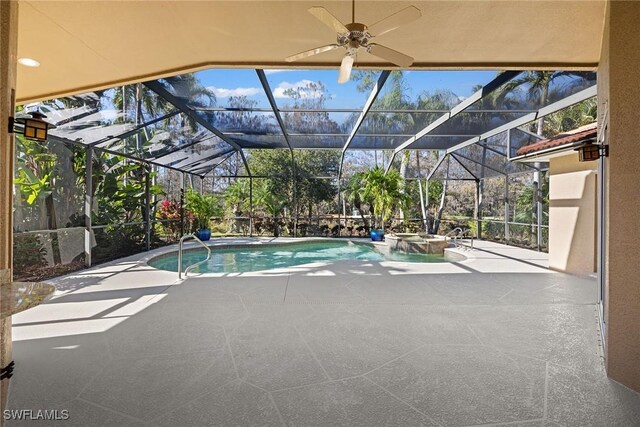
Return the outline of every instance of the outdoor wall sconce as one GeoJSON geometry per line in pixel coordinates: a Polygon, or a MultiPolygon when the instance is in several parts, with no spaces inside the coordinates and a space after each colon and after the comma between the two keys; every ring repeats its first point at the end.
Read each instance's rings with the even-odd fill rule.
{"type": "Polygon", "coordinates": [[[31,117],[23,117],[19,118],[9,117],[9,133],[18,133],[23,134],[26,138],[42,142],[46,142],[48,134],[48,130],[56,127],[56,126],[44,120],[47,116],[37,111],[29,113],[31,117]],[[20,131],[15,128],[15,124],[20,124],[24,128],[20,131]]]}
{"type": "Polygon", "coordinates": [[[593,161],[597,160],[601,157],[608,157],[608,145],[594,144],[588,144],[575,150],[579,152],[579,161],[582,162],[593,161]]]}

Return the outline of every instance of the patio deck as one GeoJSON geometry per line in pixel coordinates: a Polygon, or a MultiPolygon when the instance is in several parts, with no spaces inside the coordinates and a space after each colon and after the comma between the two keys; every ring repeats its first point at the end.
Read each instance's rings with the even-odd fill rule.
{"type": "Polygon", "coordinates": [[[71,419],[55,425],[165,425],[169,426],[236,425],[425,425],[464,426],[502,424],[525,426],[640,426],[640,395],[605,377],[596,308],[597,292],[595,280],[548,271],[546,254],[485,242],[477,242],[466,261],[450,264],[422,264],[345,261],[313,264],[258,273],[222,274],[176,282],[176,274],[155,270],[141,261],[147,253],[57,279],[58,295],[49,302],[13,317],[15,373],[10,388],[8,409],[68,409],[71,419]]]}

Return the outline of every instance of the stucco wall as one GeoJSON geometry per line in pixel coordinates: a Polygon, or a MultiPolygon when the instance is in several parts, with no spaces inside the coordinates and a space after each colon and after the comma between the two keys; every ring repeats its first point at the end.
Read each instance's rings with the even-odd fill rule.
{"type": "Polygon", "coordinates": [[[579,162],[577,153],[572,153],[565,156],[550,159],[549,210],[549,266],[553,269],[583,276],[588,275],[595,272],[596,257],[596,182],[597,162],[579,162]]]}
{"type": "Polygon", "coordinates": [[[640,235],[638,220],[640,208],[640,155],[638,148],[638,122],[640,107],[640,37],[636,36],[640,17],[640,1],[609,1],[600,65],[598,69],[598,107],[600,132],[604,132],[605,140],[610,146],[610,157],[606,160],[605,223],[606,240],[605,251],[605,352],[607,372],[610,377],[640,392],[640,287],[638,279],[638,239],[640,235]],[[602,118],[608,112],[608,122],[602,118]]]}

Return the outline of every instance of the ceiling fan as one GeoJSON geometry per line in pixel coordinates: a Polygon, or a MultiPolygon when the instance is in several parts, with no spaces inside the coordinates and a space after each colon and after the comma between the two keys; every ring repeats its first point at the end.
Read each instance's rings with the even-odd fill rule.
{"type": "Polygon", "coordinates": [[[390,48],[374,43],[370,43],[371,39],[394,30],[403,25],[420,18],[422,14],[420,10],[414,6],[410,6],[395,13],[369,26],[355,22],[355,0],[352,0],[352,22],[345,25],[323,7],[312,7],[307,10],[327,26],[337,32],[337,39],[336,43],[315,48],[284,58],[288,62],[293,62],[307,57],[340,48],[344,48],[346,53],[342,60],[339,73],[338,82],[343,84],[349,80],[351,71],[358,49],[363,47],[369,53],[401,67],[409,67],[413,62],[413,58],[390,48]]]}

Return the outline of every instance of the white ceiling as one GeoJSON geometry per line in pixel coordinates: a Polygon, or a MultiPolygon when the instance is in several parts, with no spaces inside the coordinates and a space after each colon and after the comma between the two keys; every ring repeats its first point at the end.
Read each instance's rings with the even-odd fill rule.
{"type": "MultiPolygon", "coordinates": [[[[310,6],[324,6],[345,23],[351,22],[351,3],[347,1],[273,1],[267,0],[203,1],[53,1],[19,0],[18,57],[34,58],[42,64],[37,69],[18,65],[17,100],[21,103],[66,95],[210,67],[252,67],[279,68],[292,67],[282,58],[307,49],[335,42],[335,34],[306,11],[310,6]]],[[[379,43],[413,56],[415,69],[538,69],[547,68],[594,69],[599,62],[606,0],[550,1],[538,0],[520,1],[477,0],[473,1],[369,1],[356,1],[356,21],[370,24],[412,4],[423,12],[422,18],[376,39],[379,43]]],[[[338,67],[343,51],[337,50],[293,64],[300,68],[338,67]]],[[[373,68],[393,68],[365,52],[358,56],[357,66],[373,68]]]]}

